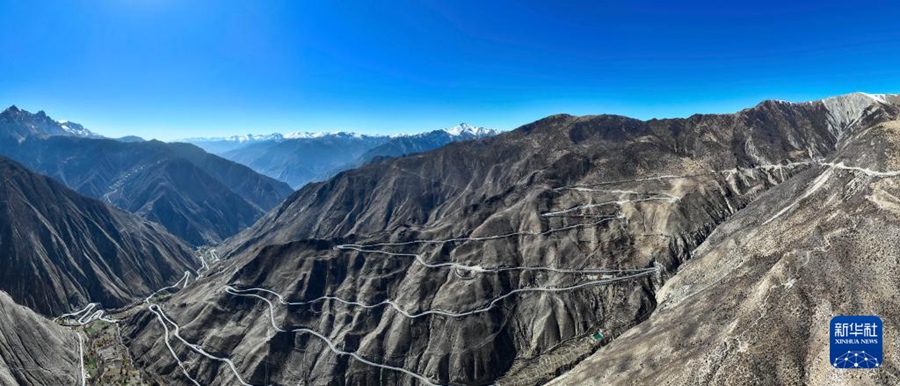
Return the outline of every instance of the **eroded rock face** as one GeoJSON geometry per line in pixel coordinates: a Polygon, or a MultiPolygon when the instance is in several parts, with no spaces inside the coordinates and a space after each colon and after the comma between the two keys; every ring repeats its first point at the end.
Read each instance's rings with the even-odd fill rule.
{"type": "Polygon", "coordinates": [[[47,177],[37,174],[4,157],[0,157],[0,240],[0,289],[9,293],[17,302],[45,315],[56,316],[96,301],[109,308],[121,307],[132,303],[179,277],[187,270],[199,265],[186,245],[157,225],[78,194],[47,177]]]}
{"type": "Polygon", "coordinates": [[[17,304],[4,292],[0,291],[0,385],[9,386],[25,385],[46,386],[81,384],[81,378],[79,354],[79,342],[75,332],[70,331],[36,314],[28,308],[17,304]]]}
{"type": "MultiPolygon", "coordinates": [[[[611,340],[615,344],[642,328],[670,301],[657,292],[690,259],[705,250],[710,234],[721,235],[720,224],[751,207],[777,184],[787,189],[819,171],[861,131],[898,115],[892,96],[868,106],[852,123],[834,119],[835,111],[823,102],[800,104],[767,102],[732,115],[699,115],[684,119],[642,121],[616,116],[553,116],[490,139],[450,145],[432,152],[372,164],[303,188],[253,226],[216,249],[217,255],[229,258],[161,306],[187,340],[204,349],[170,340],[188,375],[203,384],[296,384],[301,381],[316,384],[539,384],[576,365],[611,340]],[[605,336],[597,343],[590,336],[599,330],[605,336]]],[[[187,379],[165,344],[163,327],[154,314],[145,311],[132,318],[124,330],[133,354],[149,371],[178,383],[187,379]]],[[[637,352],[611,372],[620,372],[647,353],[637,352]]]]}

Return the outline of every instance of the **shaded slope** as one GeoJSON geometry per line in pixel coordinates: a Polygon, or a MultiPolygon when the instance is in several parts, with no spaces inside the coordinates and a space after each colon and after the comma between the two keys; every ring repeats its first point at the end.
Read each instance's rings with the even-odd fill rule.
{"type": "Polygon", "coordinates": [[[9,293],[16,301],[45,315],[58,315],[91,302],[98,302],[109,308],[125,306],[180,276],[194,264],[191,250],[159,226],[75,193],[47,177],[37,174],[6,158],[0,157],[0,237],[0,289],[9,293]]]}
{"type": "Polygon", "coordinates": [[[287,185],[258,174],[248,167],[208,153],[193,145],[177,143],[167,145],[175,154],[191,162],[212,177],[220,182],[233,192],[255,206],[259,210],[265,212],[273,208],[294,191],[287,185]]]}
{"type": "Polygon", "coordinates": [[[162,224],[171,232],[192,245],[200,245],[220,242],[224,236],[232,235],[252,225],[261,213],[258,208],[250,205],[237,194],[186,159],[165,160],[154,166],[136,171],[126,179],[119,181],[119,190],[105,196],[110,202],[115,202],[119,207],[149,220],[162,224]]]}
{"type": "Polygon", "coordinates": [[[19,142],[2,142],[0,152],[35,170],[52,177],[82,194],[110,203],[118,207],[147,214],[154,201],[161,198],[176,210],[169,210],[165,216],[159,212],[153,218],[173,233],[195,245],[216,243],[253,223],[253,221],[292,192],[287,185],[256,173],[244,166],[206,153],[192,145],[174,145],[155,141],[127,143],[108,139],[91,139],[55,136],[47,138],[30,137],[19,142]],[[137,176],[153,176],[153,181],[141,181],[137,176]]]}

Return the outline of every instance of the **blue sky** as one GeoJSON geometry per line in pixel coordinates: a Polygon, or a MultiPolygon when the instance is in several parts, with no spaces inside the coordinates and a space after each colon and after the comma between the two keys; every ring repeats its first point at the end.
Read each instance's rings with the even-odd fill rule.
{"type": "Polygon", "coordinates": [[[900,29],[895,26],[900,7],[881,1],[834,3],[826,1],[756,2],[586,1],[264,1],[114,0],[33,2],[16,0],[3,2],[4,23],[0,24],[0,104],[44,111],[55,118],[75,121],[109,137],[131,134],[164,139],[249,133],[346,130],[367,133],[419,132],[464,122],[507,130],[554,113],[590,114],[613,113],[643,118],[688,116],[693,113],[733,112],[764,99],[809,100],[853,91],[900,92],[900,29]]]}

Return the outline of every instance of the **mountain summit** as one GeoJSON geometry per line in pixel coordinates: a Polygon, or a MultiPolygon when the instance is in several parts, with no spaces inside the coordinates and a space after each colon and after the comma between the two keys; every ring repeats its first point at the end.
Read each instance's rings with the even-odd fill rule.
{"type": "Polygon", "coordinates": [[[29,137],[69,136],[73,137],[90,138],[103,138],[103,136],[94,133],[86,129],[81,125],[73,122],[65,121],[57,121],[50,118],[43,110],[33,114],[29,112],[12,105],[0,113],[0,138],[11,138],[17,141],[21,141],[29,137]]]}
{"type": "Polygon", "coordinates": [[[442,130],[453,136],[465,136],[475,138],[485,137],[495,135],[498,133],[494,130],[481,127],[472,126],[466,123],[459,123],[461,124],[451,127],[442,130]]]}

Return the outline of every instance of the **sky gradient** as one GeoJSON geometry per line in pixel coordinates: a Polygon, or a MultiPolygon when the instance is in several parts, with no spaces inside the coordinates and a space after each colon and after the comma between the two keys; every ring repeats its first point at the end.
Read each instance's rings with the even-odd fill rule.
{"type": "Polygon", "coordinates": [[[773,2],[757,1],[742,6],[720,1],[685,2],[623,1],[548,2],[544,1],[260,1],[118,0],[29,2],[14,0],[3,2],[4,23],[0,24],[0,103],[75,121],[98,133],[115,137],[131,134],[162,139],[256,133],[341,130],[385,134],[421,132],[463,122],[507,130],[555,113],[588,114],[614,113],[640,118],[689,116],[694,113],[727,113],[750,107],[764,99],[802,101],[851,92],[900,93],[900,28],[895,27],[900,6],[880,1],[843,5],[826,1],[773,2]]]}

